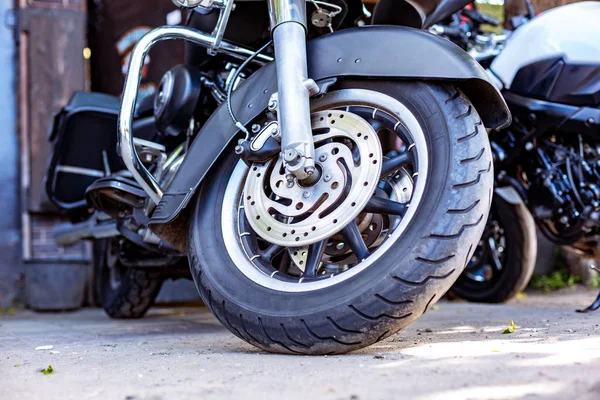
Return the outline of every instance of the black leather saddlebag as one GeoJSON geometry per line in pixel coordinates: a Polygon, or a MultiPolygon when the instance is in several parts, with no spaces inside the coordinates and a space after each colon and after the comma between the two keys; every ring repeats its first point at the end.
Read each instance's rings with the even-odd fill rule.
{"type": "MultiPolygon", "coordinates": [[[[124,166],[116,151],[117,141],[117,125],[120,102],[119,98],[101,93],[75,92],[66,106],[55,115],[49,136],[53,149],[46,177],[46,190],[49,198],[61,209],[76,214],[85,213],[88,207],[85,198],[86,188],[98,179],[113,173],[123,170],[124,166]]],[[[156,132],[151,108],[140,103],[134,122],[133,129],[136,137],[152,140],[156,132]]]]}

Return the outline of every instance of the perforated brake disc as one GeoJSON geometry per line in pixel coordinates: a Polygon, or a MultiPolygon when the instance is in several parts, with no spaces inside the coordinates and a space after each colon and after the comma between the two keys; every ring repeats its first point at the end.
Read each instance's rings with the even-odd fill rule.
{"type": "Polygon", "coordinates": [[[355,219],[373,195],[380,178],[382,163],[382,152],[380,142],[372,126],[362,118],[352,113],[336,110],[312,113],[311,117],[315,146],[315,160],[320,177],[316,183],[310,186],[304,186],[294,179],[288,182],[281,157],[262,164],[255,164],[250,168],[245,184],[243,201],[247,219],[257,235],[271,243],[288,247],[299,247],[308,245],[327,238],[338,232],[346,225],[355,219]]]}

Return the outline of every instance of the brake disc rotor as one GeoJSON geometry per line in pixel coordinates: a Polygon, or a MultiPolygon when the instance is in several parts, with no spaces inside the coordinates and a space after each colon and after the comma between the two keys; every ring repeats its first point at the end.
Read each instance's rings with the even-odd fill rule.
{"type": "Polygon", "coordinates": [[[358,215],[372,196],[380,179],[382,163],[382,152],[379,140],[373,127],[361,117],[345,111],[332,110],[313,113],[311,117],[311,125],[314,131],[315,153],[315,162],[320,175],[319,180],[311,186],[303,186],[295,179],[288,181],[281,157],[263,164],[256,164],[249,170],[244,189],[244,208],[249,223],[257,235],[271,243],[288,247],[299,247],[308,245],[327,238],[338,232],[358,215]]]}

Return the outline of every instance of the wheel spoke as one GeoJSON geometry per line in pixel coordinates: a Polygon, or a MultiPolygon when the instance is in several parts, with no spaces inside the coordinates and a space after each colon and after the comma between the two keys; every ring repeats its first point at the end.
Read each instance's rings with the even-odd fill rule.
{"type": "Polygon", "coordinates": [[[367,247],[363,239],[360,231],[356,223],[353,221],[344,227],[340,233],[341,233],[344,239],[345,243],[347,243],[357,258],[359,262],[363,260],[369,256],[369,252],[367,247]]]}
{"type": "Polygon", "coordinates": [[[384,159],[382,166],[381,176],[384,177],[396,171],[402,167],[411,163],[413,159],[408,151],[388,159],[384,159]]]}
{"type": "Polygon", "coordinates": [[[404,204],[391,200],[383,198],[377,197],[372,197],[367,204],[364,209],[365,212],[372,213],[392,215],[404,215],[407,208],[406,204],[404,204]]]}
{"type": "Polygon", "coordinates": [[[496,243],[493,237],[489,237],[491,238],[488,238],[488,242],[490,254],[492,259],[494,268],[498,271],[502,270],[502,264],[499,258],[496,243]]]}
{"type": "Polygon", "coordinates": [[[261,259],[269,263],[271,262],[272,258],[279,254],[280,253],[286,248],[275,244],[271,244],[263,251],[261,255],[261,259]]]}
{"type": "Polygon", "coordinates": [[[325,249],[327,241],[325,240],[313,244],[309,246],[308,250],[308,254],[307,258],[304,272],[303,277],[311,278],[315,278],[325,249]]]}

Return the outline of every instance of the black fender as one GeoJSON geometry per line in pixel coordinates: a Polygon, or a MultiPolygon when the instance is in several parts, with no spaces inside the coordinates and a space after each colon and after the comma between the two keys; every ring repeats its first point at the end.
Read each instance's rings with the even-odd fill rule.
{"type": "MultiPolygon", "coordinates": [[[[502,96],[488,80],[486,72],[475,60],[453,43],[424,31],[405,27],[391,26],[370,26],[344,30],[314,39],[307,44],[308,66],[309,77],[316,81],[336,77],[358,77],[388,79],[403,79],[454,82],[473,103],[487,128],[502,128],[511,123],[510,113],[502,96]]],[[[187,155],[173,181],[155,210],[150,224],[162,224],[171,222],[188,203],[204,177],[238,132],[229,116],[226,105],[221,105],[203,126],[190,148],[187,155]]],[[[251,75],[232,95],[232,106],[236,117],[246,125],[266,109],[270,96],[277,91],[276,64],[270,63],[251,75]]]]}

